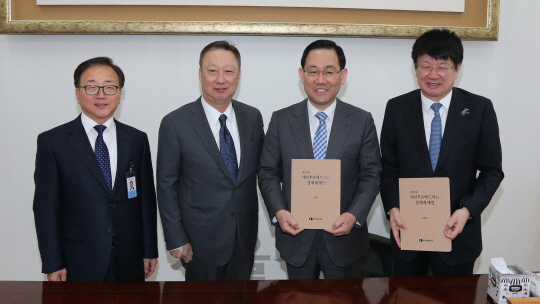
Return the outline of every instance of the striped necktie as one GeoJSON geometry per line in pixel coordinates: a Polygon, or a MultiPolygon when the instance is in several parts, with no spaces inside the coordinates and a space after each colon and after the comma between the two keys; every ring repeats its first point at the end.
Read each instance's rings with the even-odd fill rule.
{"type": "Polygon", "coordinates": [[[442,105],[438,102],[436,102],[431,105],[435,115],[432,121],[431,126],[431,132],[429,146],[429,153],[431,161],[433,171],[435,171],[439,156],[442,138],[442,128],[441,119],[439,111],[442,105]]]}
{"type": "Polygon", "coordinates": [[[327,150],[327,132],[325,118],[326,120],[327,116],[324,112],[319,112],[315,115],[319,120],[319,125],[316,132],[313,143],[313,149],[314,159],[325,159],[327,150]]]}

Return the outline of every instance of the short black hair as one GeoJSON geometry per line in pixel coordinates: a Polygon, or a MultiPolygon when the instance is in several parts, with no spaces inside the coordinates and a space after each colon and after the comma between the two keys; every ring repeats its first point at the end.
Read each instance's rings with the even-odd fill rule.
{"type": "Polygon", "coordinates": [[[112,59],[108,57],[97,57],[85,61],[80,64],[76,69],[74,73],[74,84],[77,89],[80,85],[80,81],[82,73],[89,68],[97,65],[104,66],[108,66],[112,68],[116,73],[118,77],[119,85],[120,89],[122,89],[124,85],[125,81],[125,77],[123,72],[120,67],[114,64],[112,59]]]}
{"type": "Polygon", "coordinates": [[[450,59],[456,66],[462,63],[464,50],[461,40],[455,33],[446,29],[432,29],[421,35],[414,43],[411,55],[414,63],[417,65],[418,58],[424,55],[428,55],[434,59],[441,59],[446,60],[450,59]]]}
{"type": "Polygon", "coordinates": [[[333,41],[329,40],[317,40],[308,45],[305,49],[302,56],[301,61],[301,66],[304,70],[306,60],[308,55],[310,51],[317,49],[325,49],[334,50],[338,57],[340,68],[341,70],[345,69],[346,61],[345,55],[343,49],[339,46],[333,41]]]}
{"type": "Polygon", "coordinates": [[[223,40],[221,41],[216,41],[211,43],[204,47],[200,54],[199,65],[201,69],[202,67],[202,63],[205,56],[210,50],[223,49],[221,50],[231,51],[235,56],[240,70],[241,68],[241,56],[237,48],[232,43],[228,41],[223,40]]]}

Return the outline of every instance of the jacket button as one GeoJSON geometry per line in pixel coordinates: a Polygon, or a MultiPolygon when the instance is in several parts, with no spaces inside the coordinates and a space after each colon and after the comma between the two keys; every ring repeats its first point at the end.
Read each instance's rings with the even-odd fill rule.
{"type": "Polygon", "coordinates": [[[234,217],[236,215],[233,211],[233,213],[231,213],[231,216],[234,217]]]}
{"type": "Polygon", "coordinates": [[[110,229],[108,229],[108,233],[111,234],[112,232],[112,230],[110,229]]]}
{"type": "Polygon", "coordinates": [[[109,206],[111,208],[115,207],[113,206],[115,205],[111,203],[109,206]]]}

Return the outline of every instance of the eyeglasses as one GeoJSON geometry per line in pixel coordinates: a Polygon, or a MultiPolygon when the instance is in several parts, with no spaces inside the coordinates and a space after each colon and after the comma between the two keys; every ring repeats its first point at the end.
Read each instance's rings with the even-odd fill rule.
{"type": "Polygon", "coordinates": [[[434,67],[427,65],[420,65],[416,64],[417,68],[419,69],[421,73],[427,74],[431,73],[434,68],[438,75],[440,75],[443,76],[449,73],[451,69],[452,69],[456,66],[455,65],[451,67],[445,66],[440,66],[434,67]]]}
{"type": "Polygon", "coordinates": [[[119,88],[118,86],[114,85],[99,86],[95,85],[85,85],[87,86],[82,86],[78,87],[79,89],[84,88],[85,91],[87,95],[95,95],[99,94],[100,89],[103,89],[103,93],[106,95],[115,95],[117,92],[119,88]]]}
{"type": "Polygon", "coordinates": [[[305,69],[304,72],[307,78],[318,78],[321,72],[324,78],[334,78],[338,76],[338,75],[342,70],[336,71],[338,70],[332,69],[326,69],[322,71],[315,69],[305,69]]]}

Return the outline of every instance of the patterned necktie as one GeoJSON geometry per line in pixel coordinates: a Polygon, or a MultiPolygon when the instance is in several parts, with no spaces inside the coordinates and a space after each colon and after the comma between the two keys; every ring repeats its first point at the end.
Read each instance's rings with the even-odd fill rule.
{"type": "Polygon", "coordinates": [[[314,159],[325,159],[327,150],[327,132],[325,120],[328,116],[323,112],[319,112],[315,115],[319,120],[319,125],[316,132],[313,142],[313,149],[314,159]]]}
{"type": "Polygon", "coordinates": [[[95,154],[100,167],[103,174],[109,190],[112,194],[112,186],[111,169],[109,153],[108,149],[104,141],[103,137],[103,133],[107,126],[101,125],[97,125],[93,127],[98,133],[95,144],[95,154]]]}
{"type": "Polygon", "coordinates": [[[221,114],[219,118],[221,128],[219,133],[220,137],[220,152],[229,173],[234,183],[236,183],[236,179],[238,174],[238,170],[237,157],[233,140],[231,135],[228,130],[226,126],[226,121],[227,117],[225,114],[221,114]]]}
{"type": "Polygon", "coordinates": [[[431,132],[429,146],[429,153],[433,170],[434,172],[438,161],[441,144],[442,138],[442,127],[440,113],[439,115],[439,110],[442,105],[438,102],[436,102],[431,105],[435,115],[432,121],[431,126],[431,132]]]}

